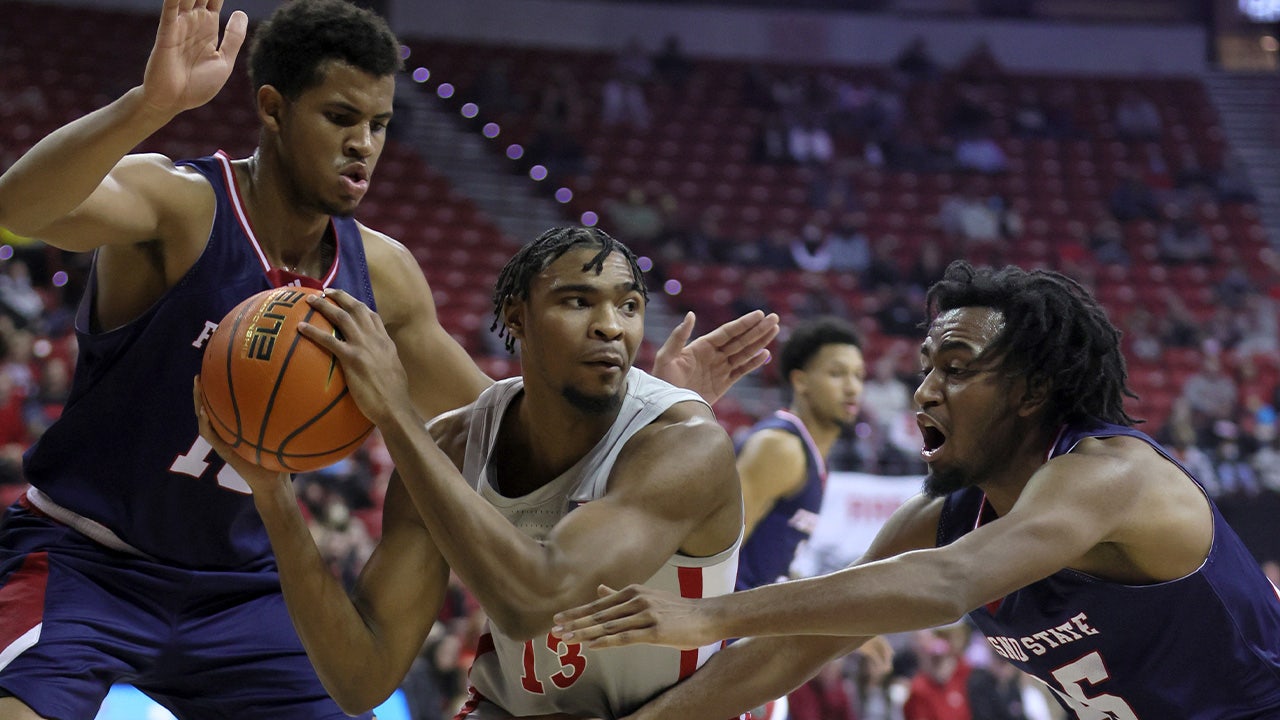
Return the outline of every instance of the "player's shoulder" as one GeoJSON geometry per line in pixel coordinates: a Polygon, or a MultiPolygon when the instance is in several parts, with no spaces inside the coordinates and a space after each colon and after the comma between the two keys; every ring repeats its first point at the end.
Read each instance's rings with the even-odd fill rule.
{"type": "Polygon", "coordinates": [[[465,453],[466,444],[469,433],[474,402],[465,406],[448,411],[433,418],[426,423],[426,429],[441,450],[447,455],[460,467],[465,453]]]}
{"type": "Polygon", "coordinates": [[[376,265],[381,266],[386,265],[388,269],[404,269],[408,267],[418,268],[417,263],[410,250],[405,244],[385,233],[377,230],[357,221],[364,247],[367,260],[370,264],[371,268],[376,265]]]}
{"type": "Polygon", "coordinates": [[[804,442],[797,434],[778,427],[769,427],[759,429],[753,432],[743,441],[742,453],[765,453],[771,455],[783,455],[789,457],[793,456],[803,460],[805,449],[804,442]]]}

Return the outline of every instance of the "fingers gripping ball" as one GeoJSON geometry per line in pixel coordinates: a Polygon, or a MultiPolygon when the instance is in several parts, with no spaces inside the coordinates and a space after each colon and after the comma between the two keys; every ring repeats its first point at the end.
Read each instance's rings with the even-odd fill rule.
{"type": "Polygon", "coordinates": [[[238,305],[220,322],[204,351],[201,374],[202,399],[215,432],[241,456],[249,461],[275,471],[303,472],[331,465],[357,449],[374,427],[361,412],[348,391],[340,363],[326,350],[300,334],[296,328],[300,320],[332,333],[333,325],[306,302],[306,297],[321,292],[308,288],[286,287],[260,292],[238,305]]]}

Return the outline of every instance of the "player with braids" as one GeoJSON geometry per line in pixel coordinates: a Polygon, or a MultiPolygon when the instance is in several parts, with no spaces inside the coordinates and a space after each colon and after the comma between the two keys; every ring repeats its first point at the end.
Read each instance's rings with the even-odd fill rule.
{"type": "Polygon", "coordinates": [[[1280,596],[1197,481],[1151,438],[1132,428],[1122,405],[1126,376],[1116,331],[1093,298],[1076,283],[1054,272],[975,268],[957,261],[928,293],[931,321],[920,352],[922,378],[915,394],[924,460],[930,465],[924,491],[897,510],[860,561],[838,573],[694,601],[632,587],[558,615],[554,632],[565,642],[587,642],[590,648],[650,642],[681,647],[750,634],[758,636],[729,646],[692,677],[634,714],[632,718],[725,717],[790,688],[863,636],[945,625],[966,616],[983,632],[995,653],[1046,683],[1075,717],[1088,720],[1280,718],[1280,596]]]}
{"type": "Polygon", "coordinates": [[[493,294],[494,320],[489,329],[504,338],[507,351],[514,352],[515,340],[503,323],[502,312],[509,302],[526,299],[534,277],[562,255],[577,245],[596,244],[600,250],[582,270],[594,269],[598,273],[602,271],[605,259],[615,252],[629,263],[641,297],[647,303],[649,298],[643,275],[633,251],[599,228],[558,227],[547,230],[532,242],[522,246],[501,271],[493,294]]]}
{"type": "Polygon", "coordinates": [[[1124,425],[1137,423],[1123,409],[1124,396],[1137,399],[1127,386],[1126,362],[1119,352],[1120,332],[1110,323],[1103,308],[1078,282],[1058,273],[1009,267],[993,273],[980,273],[966,262],[955,262],[947,270],[942,279],[929,289],[927,300],[931,314],[966,306],[986,306],[1002,310],[1009,326],[988,352],[1005,355],[1002,370],[1009,375],[1023,375],[1034,381],[1052,377],[1052,401],[1045,419],[1050,425],[1078,421],[1090,417],[1124,425]]]}

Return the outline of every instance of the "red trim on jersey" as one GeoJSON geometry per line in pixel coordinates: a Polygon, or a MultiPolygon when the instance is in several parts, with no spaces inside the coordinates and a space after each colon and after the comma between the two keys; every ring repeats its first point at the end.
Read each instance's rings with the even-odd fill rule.
{"type": "Polygon", "coordinates": [[[812,455],[816,460],[820,477],[825,487],[828,474],[823,456],[803,421],[797,416],[787,410],[779,409],[774,414],[778,417],[791,423],[799,430],[802,438],[808,447],[812,455]]]}
{"type": "Polygon", "coordinates": [[[17,570],[8,577],[0,588],[0,616],[6,619],[0,626],[0,651],[2,651],[41,622],[43,613],[49,571],[47,552],[34,552],[27,556],[17,570]]]}
{"type": "Polygon", "coordinates": [[[481,656],[495,650],[495,645],[491,633],[484,633],[478,637],[475,655],[477,659],[481,656]]]}
{"type": "Polygon", "coordinates": [[[453,720],[465,720],[469,713],[475,710],[485,698],[472,686],[468,686],[468,698],[459,711],[455,716],[453,720]]]}
{"type": "MultiPolygon", "coordinates": [[[[679,567],[677,571],[681,597],[690,598],[703,598],[703,574],[701,568],[691,567],[679,567]]],[[[682,680],[690,676],[697,668],[699,656],[699,649],[681,650],[679,677],[682,680]]]]}
{"type": "Polygon", "coordinates": [[[298,275],[282,269],[272,267],[253,230],[242,200],[242,193],[228,155],[220,149],[214,155],[221,164],[225,183],[233,191],[229,193],[229,199],[236,212],[236,218],[251,244],[263,268],[273,284],[278,287],[291,284],[295,280],[301,280],[302,285],[319,289],[327,288],[338,275],[340,241],[332,217],[329,222],[335,245],[333,261],[324,278],[320,280],[298,275]]]}

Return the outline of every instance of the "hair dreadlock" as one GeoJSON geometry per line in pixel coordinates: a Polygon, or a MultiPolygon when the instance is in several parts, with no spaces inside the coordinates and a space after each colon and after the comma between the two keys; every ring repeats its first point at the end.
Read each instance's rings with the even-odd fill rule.
{"type": "Polygon", "coordinates": [[[1109,320],[1103,307],[1077,282],[1057,272],[1042,270],[1028,271],[1015,267],[977,269],[960,259],[949,264],[942,278],[929,289],[927,299],[930,319],[947,310],[966,307],[988,307],[1002,312],[1006,326],[985,352],[1002,359],[1002,370],[1009,376],[1024,376],[1030,383],[1049,382],[1050,396],[1046,423],[1078,422],[1090,418],[1127,426],[1138,423],[1123,410],[1124,397],[1138,398],[1127,385],[1126,363],[1120,349],[1120,332],[1109,320]]]}
{"type": "Polygon", "coordinates": [[[602,273],[605,259],[612,253],[620,253],[628,262],[638,290],[647,304],[648,298],[647,288],[635,255],[628,247],[599,228],[572,227],[555,227],[544,232],[538,238],[522,247],[508,262],[500,272],[493,296],[494,320],[490,327],[490,331],[497,330],[499,338],[505,337],[505,348],[512,354],[515,350],[515,340],[507,331],[502,314],[508,302],[527,299],[533,278],[572,248],[583,245],[591,245],[599,248],[599,252],[582,267],[583,272],[593,268],[597,274],[602,273]]]}

